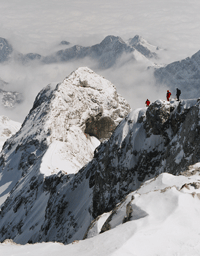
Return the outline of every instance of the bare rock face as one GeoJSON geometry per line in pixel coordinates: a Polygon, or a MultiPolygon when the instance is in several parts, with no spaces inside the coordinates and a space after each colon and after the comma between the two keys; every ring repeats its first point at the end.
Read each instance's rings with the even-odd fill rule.
{"type": "Polygon", "coordinates": [[[90,175],[90,181],[89,185],[94,188],[93,197],[93,215],[95,218],[104,212],[110,211],[118,201],[117,199],[129,191],[137,189],[141,183],[163,172],[167,172],[177,175],[185,168],[190,165],[200,161],[199,146],[199,101],[195,100],[187,101],[175,102],[158,101],[154,102],[147,110],[141,110],[133,111],[117,128],[109,141],[97,149],[93,164],[98,171],[90,175]]]}
{"type": "Polygon", "coordinates": [[[86,126],[85,133],[89,134],[90,136],[94,136],[98,138],[100,140],[109,139],[116,127],[116,125],[112,118],[110,117],[103,117],[95,116],[97,117],[92,117],[87,120],[86,122],[86,126]]]}
{"type": "Polygon", "coordinates": [[[146,114],[146,129],[151,129],[151,133],[155,134],[153,135],[157,135],[159,134],[167,128],[169,127],[169,122],[166,122],[169,120],[170,114],[170,108],[171,106],[169,102],[165,102],[165,104],[163,104],[163,101],[158,100],[156,101],[148,107],[146,114]]]}

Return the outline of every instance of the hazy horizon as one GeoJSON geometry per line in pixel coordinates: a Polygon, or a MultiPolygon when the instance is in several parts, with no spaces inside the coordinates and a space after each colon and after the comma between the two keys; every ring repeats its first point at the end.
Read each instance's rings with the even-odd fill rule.
{"type": "MultiPolygon", "coordinates": [[[[120,36],[124,41],[137,35],[141,36],[152,44],[167,50],[161,54],[161,62],[166,64],[189,57],[198,51],[200,43],[199,29],[200,19],[199,15],[200,4],[195,0],[189,2],[177,0],[169,0],[155,1],[142,0],[138,2],[130,0],[116,1],[101,1],[77,0],[73,1],[59,0],[46,0],[38,1],[12,0],[6,1],[0,0],[0,37],[6,38],[12,45],[17,50],[23,53],[33,52],[45,55],[55,51],[62,40],[66,40],[74,44],[79,44],[85,46],[90,46],[99,43],[108,35],[120,36]]],[[[1,112],[14,120],[22,122],[32,106],[34,99],[38,92],[50,82],[60,82],[75,69],[85,64],[84,61],[59,64],[54,64],[42,66],[34,64],[29,66],[25,66],[12,62],[8,65],[1,64],[0,73],[0,78],[10,83],[10,89],[19,91],[25,93],[25,102],[14,110],[7,110],[0,108],[0,116],[1,112]]],[[[132,108],[142,107],[147,97],[153,100],[159,97],[165,97],[165,91],[159,92],[154,85],[153,76],[145,72],[145,70],[142,66],[128,65],[121,67],[116,67],[103,71],[94,70],[115,84],[119,93],[126,98],[132,108]]]]}

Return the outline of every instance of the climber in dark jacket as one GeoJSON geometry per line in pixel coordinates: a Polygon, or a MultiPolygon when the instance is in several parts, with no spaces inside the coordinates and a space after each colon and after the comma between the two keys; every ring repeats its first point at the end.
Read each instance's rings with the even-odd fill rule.
{"type": "Polygon", "coordinates": [[[177,101],[179,101],[180,93],[181,95],[181,90],[177,88],[176,87],[176,91],[177,101]]]}
{"type": "Polygon", "coordinates": [[[150,101],[147,99],[145,103],[146,103],[146,107],[148,107],[150,105],[150,101]]]}
{"type": "Polygon", "coordinates": [[[168,102],[171,95],[171,93],[168,89],[167,92],[166,96],[168,102]]]}

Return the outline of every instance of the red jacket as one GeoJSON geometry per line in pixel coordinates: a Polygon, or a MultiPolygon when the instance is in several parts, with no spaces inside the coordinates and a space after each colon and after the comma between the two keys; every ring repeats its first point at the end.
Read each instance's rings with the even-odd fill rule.
{"type": "Polygon", "coordinates": [[[171,95],[171,92],[167,92],[167,99],[169,99],[171,95]]]}
{"type": "Polygon", "coordinates": [[[146,102],[147,107],[148,106],[150,105],[150,101],[148,99],[146,102]]]}

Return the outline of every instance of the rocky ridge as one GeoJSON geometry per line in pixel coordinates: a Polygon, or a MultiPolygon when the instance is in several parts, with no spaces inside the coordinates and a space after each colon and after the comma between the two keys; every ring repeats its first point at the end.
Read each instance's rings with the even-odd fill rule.
{"type": "MultiPolygon", "coordinates": [[[[199,157],[200,105],[200,100],[187,100],[179,102],[173,101],[169,102],[158,100],[147,109],[138,109],[131,112],[116,128],[109,140],[103,140],[100,146],[95,151],[94,158],[77,173],[66,175],[63,171],[45,176],[40,171],[42,160],[48,146],[47,142],[56,137],[57,139],[66,138],[61,128],[56,134],[48,129],[49,136],[43,141],[34,142],[33,138],[29,137],[23,133],[23,140],[19,133],[8,141],[5,145],[1,157],[1,168],[5,167],[3,171],[11,172],[11,164],[13,160],[9,159],[10,152],[19,151],[32,147],[35,157],[31,154],[23,156],[24,161],[20,167],[23,174],[11,191],[9,196],[2,206],[0,216],[0,241],[11,239],[18,243],[32,243],[46,241],[58,241],[66,244],[78,239],[83,239],[91,222],[106,212],[111,212],[120,201],[131,192],[139,188],[142,183],[164,172],[176,175],[187,169],[187,167],[200,161],[199,157]]],[[[40,116],[40,121],[44,122],[46,114],[49,110],[50,106],[55,105],[52,112],[54,117],[58,116],[55,107],[61,105],[62,97],[57,101],[49,101],[52,103],[46,105],[47,101],[54,98],[60,89],[59,95],[66,94],[62,87],[66,84],[74,82],[74,86],[81,90],[86,87],[94,92],[94,86],[86,84],[84,76],[80,79],[75,71],[63,84],[57,86],[56,92],[47,87],[39,94],[29,115],[21,128],[28,130],[29,123],[33,123],[35,117],[40,116]]],[[[45,127],[50,127],[43,124],[41,130],[37,129],[31,134],[37,134],[37,138],[45,138],[45,127]]],[[[82,124],[83,119],[75,121],[82,124]]],[[[78,93],[76,105],[80,96],[78,93]]],[[[86,130],[86,124],[81,127],[86,130]]],[[[96,87],[101,90],[100,84],[96,87]]],[[[59,122],[63,121],[63,117],[59,122]]]]}

